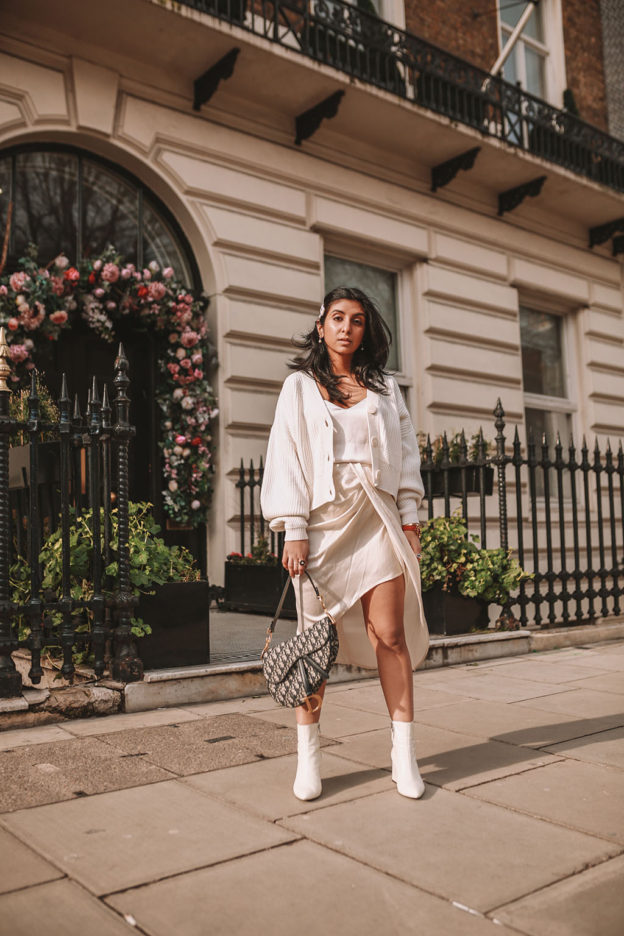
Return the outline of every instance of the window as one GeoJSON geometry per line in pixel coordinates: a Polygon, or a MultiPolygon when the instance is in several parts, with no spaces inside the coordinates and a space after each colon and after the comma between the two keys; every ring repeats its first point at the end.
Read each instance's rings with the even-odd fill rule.
{"type": "MultiPolygon", "coordinates": [[[[503,66],[502,75],[511,84],[519,83],[522,89],[540,98],[548,101],[558,108],[563,107],[563,93],[566,86],[565,57],[561,0],[542,0],[533,10],[513,50],[503,66]]],[[[500,49],[503,49],[528,5],[527,0],[498,0],[500,49]]]]}
{"type": "Polygon", "coordinates": [[[44,264],[63,251],[72,262],[98,254],[109,244],[113,244],[126,260],[143,267],[154,259],[162,266],[172,266],[180,278],[190,286],[198,282],[193,260],[181,233],[167,211],[138,180],[108,163],[75,149],[51,147],[24,147],[0,154],[0,224],[4,230],[9,202],[14,204],[7,267],[13,269],[31,242],[39,246],[39,258],[44,264]]]}
{"type": "MultiPolygon", "coordinates": [[[[545,44],[541,5],[538,5],[533,11],[512,52],[503,67],[503,77],[512,84],[520,83],[521,87],[531,93],[543,99],[547,96],[545,63],[548,55],[548,48],[545,44]]],[[[514,3],[509,0],[499,0],[501,50],[505,45],[514,29],[529,3],[523,1],[514,3]]]]}
{"type": "Polygon", "coordinates": [[[375,300],[382,315],[392,334],[392,341],[388,363],[388,369],[395,371],[402,371],[400,349],[400,336],[398,332],[397,289],[397,273],[334,256],[325,255],[325,293],[339,286],[352,286],[360,289],[375,300]]]}
{"type": "MultiPolygon", "coordinates": [[[[572,429],[572,414],[575,409],[574,403],[569,399],[564,337],[564,321],[562,316],[520,306],[520,325],[526,432],[528,442],[530,432],[537,446],[537,457],[541,456],[541,441],[545,432],[549,445],[550,459],[554,458],[554,446],[558,432],[565,450],[568,446],[572,429]]],[[[543,473],[538,471],[536,477],[538,494],[543,496],[543,473]]],[[[551,478],[551,494],[556,495],[554,472],[551,478]]]]}

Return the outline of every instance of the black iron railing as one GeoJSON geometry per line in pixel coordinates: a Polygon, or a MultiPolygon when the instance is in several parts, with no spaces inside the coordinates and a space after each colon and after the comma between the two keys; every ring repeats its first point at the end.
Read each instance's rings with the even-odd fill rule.
{"type": "Polygon", "coordinates": [[[136,601],[130,586],[128,465],[129,445],[135,429],[129,423],[128,362],[121,344],[115,362],[112,401],[105,387],[102,396],[94,378],[84,416],[76,399],[72,407],[64,374],[58,407],[59,421],[50,424],[41,418],[39,391],[33,371],[27,418],[23,423],[11,417],[9,407],[11,392],[6,382],[10,376],[9,351],[2,328],[0,332],[0,698],[21,695],[22,683],[11,655],[22,644],[31,651],[30,681],[38,685],[42,677],[41,654],[47,645],[63,648],[62,675],[69,680],[74,675],[73,650],[85,649],[83,627],[89,615],[92,621],[89,639],[96,678],[104,675],[107,644],[112,647],[109,663],[112,676],[125,682],[142,678],[143,669],[130,631],[136,601]],[[93,548],[88,577],[93,587],[90,600],[72,597],[71,509],[78,517],[89,510],[93,548]],[[60,526],[61,584],[58,590],[42,588],[43,571],[39,559],[44,538],[60,526]],[[10,455],[23,453],[10,448],[10,437],[19,431],[27,437],[23,488],[10,490],[10,455]],[[22,604],[13,602],[10,577],[11,563],[21,555],[25,558],[29,577],[29,599],[22,604]],[[112,510],[117,511],[117,576],[104,574],[111,561],[112,510]],[[28,637],[19,642],[16,622],[20,617],[28,620],[28,637]],[[53,478],[41,479],[44,458],[55,471],[53,478]],[[56,442],[41,442],[42,432],[56,434],[56,442]]]}
{"type": "MultiPolygon", "coordinates": [[[[459,508],[471,534],[478,527],[481,546],[509,548],[533,578],[520,586],[507,608],[524,625],[542,626],[571,625],[621,613],[624,602],[624,453],[621,441],[616,455],[608,443],[604,454],[596,443],[591,453],[584,439],[579,454],[572,439],[565,449],[559,436],[550,441],[545,434],[538,442],[530,435],[524,453],[516,425],[511,447],[506,444],[504,412],[499,399],[494,411],[496,435],[493,454],[486,454],[487,446],[481,431],[470,457],[464,434],[453,452],[444,434],[437,454],[428,438],[421,463],[428,519],[441,515],[449,516],[459,508]]],[[[263,473],[261,460],[259,469],[241,464],[238,474],[240,552],[246,555],[262,537],[273,552],[280,556],[284,540],[269,531],[259,510],[259,494],[263,473]]]]}
{"type": "Polygon", "coordinates": [[[472,65],[342,0],[181,0],[182,4],[226,21],[339,70],[355,78],[390,92],[565,168],[619,191],[624,191],[624,143],[519,88],[472,65]]]}

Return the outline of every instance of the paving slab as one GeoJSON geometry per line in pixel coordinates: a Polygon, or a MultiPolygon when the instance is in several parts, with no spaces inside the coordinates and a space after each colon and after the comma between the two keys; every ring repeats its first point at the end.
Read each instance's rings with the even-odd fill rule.
{"type": "Polygon", "coordinates": [[[467,791],[468,795],[564,825],[624,845],[624,774],[618,769],[569,760],[562,760],[523,774],[488,782],[467,791]]]}
{"type": "Polygon", "coordinates": [[[280,725],[276,725],[245,715],[234,713],[179,724],[143,729],[133,729],[102,736],[103,741],[114,748],[129,755],[144,755],[147,760],[177,775],[183,776],[245,763],[265,757],[273,757],[296,752],[297,744],[296,731],[280,725]]]}
{"type": "Polygon", "coordinates": [[[358,764],[334,754],[332,749],[327,749],[322,752],[321,772],[323,787],[322,795],[318,799],[304,802],[297,799],[291,791],[296,771],[296,756],[289,756],[189,777],[184,781],[194,788],[274,821],[289,815],[295,815],[394,788],[389,771],[358,764]]]}
{"type": "MultiPolygon", "coordinates": [[[[449,731],[428,725],[416,724],[414,733],[416,755],[422,776],[427,781],[447,789],[458,790],[499,777],[531,769],[552,761],[551,754],[449,731]]],[[[388,731],[375,731],[342,739],[340,746],[333,751],[341,757],[372,766],[390,769],[390,743],[388,731]]]]}
{"type": "Polygon", "coordinates": [[[290,936],[294,933],[313,933],[325,930],[342,935],[432,933],[447,936],[511,936],[511,931],[483,917],[467,913],[438,898],[313,843],[302,841],[189,874],[111,897],[107,901],[122,913],[130,913],[144,931],[152,936],[223,936],[265,936],[290,936]]]}
{"type": "Polygon", "coordinates": [[[107,734],[132,728],[143,728],[195,720],[201,717],[200,713],[195,713],[179,708],[166,708],[144,712],[117,714],[104,717],[92,717],[69,722],[65,727],[66,732],[72,735],[83,737],[87,736],[107,734]]]}
{"type": "Polygon", "coordinates": [[[599,649],[587,651],[587,656],[579,658],[578,663],[580,665],[608,671],[624,672],[624,655],[615,648],[602,647],[599,649]]]}
{"type": "MultiPolygon", "coordinates": [[[[324,702],[322,709],[321,724],[321,731],[324,736],[330,738],[339,738],[372,730],[379,729],[389,730],[390,722],[388,714],[380,715],[366,711],[357,710],[352,707],[338,704],[331,698],[324,702]]],[[[253,714],[254,718],[277,724],[288,726],[296,730],[295,710],[282,708],[274,712],[269,711],[253,714]]]]}
{"type": "Polygon", "coordinates": [[[515,679],[525,679],[542,683],[546,682],[552,685],[571,682],[576,679],[584,679],[588,677],[604,675],[604,669],[575,665],[573,661],[567,662],[563,660],[535,659],[529,656],[523,659],[511,662],[505,662],[494,670],[496,675],[515,679]]]}
{"type": "MultiPolygon", "coordinates": [[[[331,696],[331,701],[342,706],[354,708],[360,711],[365,711],[384,716],[388,719],[388,709],[379,683],[377,681],[376,685],[354,688],[341,692],[337,692],[331,696]]],[[[457,696],[440,690],[423,687],[415,679],[414,688],[414,711],[439,705],[453,704],[458,701],[457,696]]]]}
{"type": "Polygon", "coordinates": [[[619,672],[611,673],[603,671],[601,675],[575,680],[566,685],[570,688],[584,688],[604,692],[624,694],[624,674],[619,672]]]}
{"type": "Polygon", "coordinates": [[[74,738],[73,740],[13,748],[0,753],[0,812],[26,808],[92,794],[171,779],[171,773],[139,757],[128,757],[96,738],[74,738]]]}
{"type": "Polygon", "coordinates": [[[552,712],[576,715],[587,718],[613,715],[620,719],[624,725],[624,700],[619,695],[582,688],[577,689],[567,688],[566,690],[555,695],[549,695],[515,703],[519,706],[526,706],[552,712]]]}
{"type": "Polygon", "coordinates": [[[278,827],[213,799],[173,779],[167,782],[129,789],[16,812],[2,818],[6,827],[96,895],[106,894],[277,845],[298,837],[296,833],[278,827]]]}
{"type": "MultiPolygon", "coordinates": [[[[549,752],[582,761],[624,768],[624,727],[619,727],[583,738],[568,741],[546,748],[549,752]]],[[[624,773],[621,778],[624,786],[624,773]]]]}
{"type": "Polygon", "coordinates": [[[270,695],[266,694],[258,697],[250,696],[237,699],[199,703],[190,703],[183,707],[185,711],[205,717],[210,717],[222,714],[240,713],[244,714],[257,711],[274,710],[280,708],[270,695]]]}
{"type": "MultiPolygon", "coordinates": [[[[63,873],[49,863],[5,829],[0,828],[0,894],[63,877],[63,873]]],[[[2,912],[0,908],[0,920],[2,920],[2,912]]]]}
{"type": "Polygon", "coordinates": [[[0,919],[3,933],[12,936],[31,936],[35,933],[43,933],[47,936],[122,936],[136,933],[136,929],[98,899],[90,895],[74,882],[67,880],[62,880],[0,896],[0,919]]]}
{"type": "Polygon", "coordinates": [[[550,712],[517,704],[502,705],[498,703],[479,700],[469,700],[461,703],[415,712],[415,722],[444,728],[460,733],[489,738],[510,744],[537,748],[609,729],[622,723],[622,719],[615,716],[588,718],[550,712]]]}
{"type": "Polygon", "coordinates": [[[617,854],[619,846],[481,801],[428,785],[424,797],[418,801],[399,796],[396,792],[382,793],[282,820],[279,825],[423,889],[480,911],[486,912],[617,854]]]}
{"type": "Polygon", "coordinates": [[[624,857],[618,857],[496,911],[496,917],[528,936],[621,936],[624,922],[624,857]]]}
{"type": "Polygon", "coordinates": [[[56,741],[68,741],[72,739],[73,735],[62,727],[54,724],[44,726],[10,730],[5,732],[0,732],[0,751],[9,750],[18,747],[56,741]]]}
{"type": "Polygon", "coordinates": [[[498,669],[494,672],[473,672],[448,680],[442,674],[438,682],[430,682],[429,686],[449,694],[454,694],[466,697],[503,702],[515,702],[553,694],[558,694],[565,690],[561,684],[557,685],[518,678],[510,679],[500,675],[498,669]]]}

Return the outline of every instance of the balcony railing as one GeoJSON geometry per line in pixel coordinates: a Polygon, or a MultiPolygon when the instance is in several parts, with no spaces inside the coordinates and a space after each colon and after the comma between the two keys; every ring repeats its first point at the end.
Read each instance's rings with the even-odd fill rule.
{"type": "Polygon", "coordinates": [[[416,104],[436,112],[618,191],[624,191],[624,143],[515,86],[476,67],[342,0],[181,0],[182,4],[233,24],[416,104]]]}

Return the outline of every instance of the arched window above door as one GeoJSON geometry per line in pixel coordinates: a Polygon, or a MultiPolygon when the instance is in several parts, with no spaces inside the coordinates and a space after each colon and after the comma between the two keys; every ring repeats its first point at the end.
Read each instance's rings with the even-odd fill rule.
{"type": "Polygon", "coordinates": [[[4,230],[9,202],[14,203],[7,268],[14,267],[19,257],[23,256],[29,243],[38,244],[40,261],[46,262],[63,251],[72,262],[100,254],[108,244],[113,244],[125,260],[143,268],[154,259],[162,267],[173,266],[177,278],[190,287],[200,286],[196,265],[182,233],[166,208],[137,178],[108,162],[79,149],[54,145],[29,145],[0,152],[0,223],[4,230]]]}

